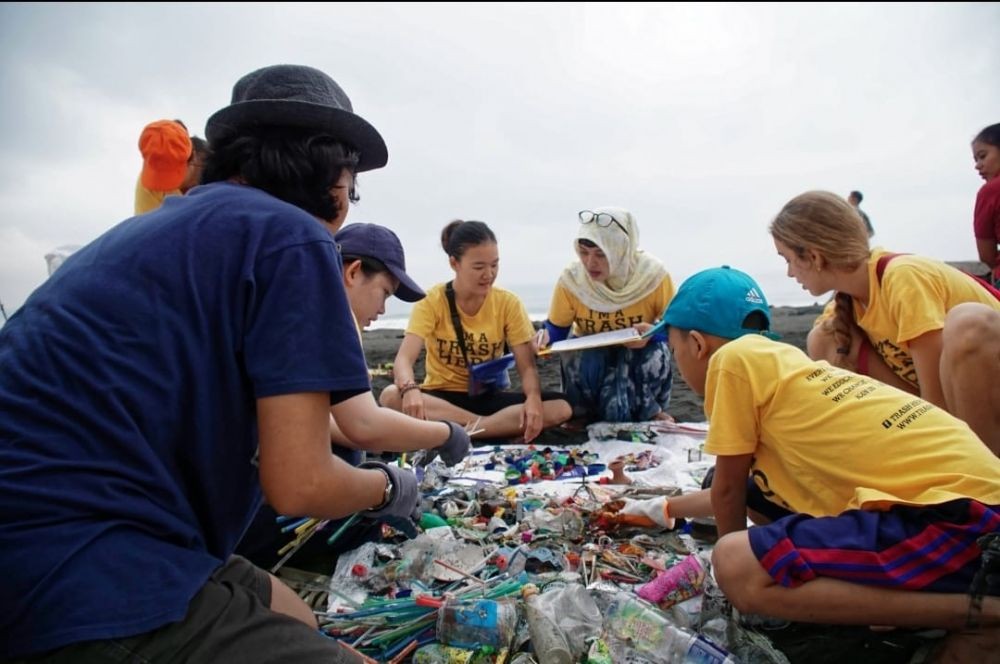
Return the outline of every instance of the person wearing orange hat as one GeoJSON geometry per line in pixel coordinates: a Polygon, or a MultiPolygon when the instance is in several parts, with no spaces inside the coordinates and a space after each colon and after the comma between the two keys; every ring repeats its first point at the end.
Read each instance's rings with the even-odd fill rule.
{"type": "Polygon", "coordinates": [[[160,206],[167,195],[178,195],[182,194],[181,187],[188,174],[188,166],[192,153],[192,141],[185,126],[177,120],[158,120],[147,125],[141,133],[138,146],[143,158],[143,166],[135,191],[135,214],[139,215],[154,210],[160,206]]]}

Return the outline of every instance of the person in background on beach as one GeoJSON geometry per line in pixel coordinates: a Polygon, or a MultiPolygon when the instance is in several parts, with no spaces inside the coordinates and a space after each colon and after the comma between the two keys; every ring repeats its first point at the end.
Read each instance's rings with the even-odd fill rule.
{"type": "Polygon", "coordinates": [[[330,453],[330,412],[346,437],[361,447],[394,450],[395,440],[437,449],[448,464],[459,461],[469,449],[468,435],[454,423],[421,421],[378,407],[371,393],[367,366],[343,284],[342,263],[334,238],[356,196],[355,175],[387,164],[387,147],[376,129],[353,111],[348,95],[327,74],[307,66],[277,65],[250,72],[234,85],[231,104],[209,118],[206,134],[212,148],[200,187],[144,216],[141,224],[127,219],[72,255],[0,329],[0,565],[8,576],[0,588],[0,660],[30,657],[43,662],[103,661],[113,651],[141,661],[270,662],[354,662],[357,657],[317,631],[313,611],[284,584],[232,552],[264,497],[279,513],[334,519],[355,513],[410,518],[419,510],[418,482],[411,472],[371,460],[357,469],[330,453]]]}
{"type": "Polygon", "coordinates": [[[768,339],[769,310],[760,286],[746,273],[724,267],[704,270],[684,281],[664,315],[673,355],[681,375],[695,393],[702,395],[709,428],[703,449],[717,458],[711,489],[661,501],[658,519],[714,515],[720,536],[711,558],[718,584],[738,611],[802,622],[944,628],[956,634],[944,644],[953,661],[971,661],[967,648],[1000,646],[1000,462],[962,421],[924,400],[880,382],[810,358],[794,346],[768,339]],[[747,529],[748,507],[761,525],[747,529]]]}
{"type": "Polygon", "coordinates": [[[995,379],[1000,373],[1000,302],[980,281],[940,261],[913,255],[895,255],[881,248],[870,249],[865,229],[852,207],[834,193],[814,191],[797,196],[785,205],[769,226],[778,253],[787,262],[787,273],[814,296],[836,290],[833,314],[822,319],[809,334],[807,344],[809,356],[867,375],[920,396],[965,421],[994,452],[1000,455],[1000,382],[995,379]]]}
{"type": "Polygon", "coordinates": [[[855,190],[850,192],[847,200],[850,205],[854,207],[864,223],[867,230],[868,237],[871,238],[874,234],[874,230],[869,217],[859,206],[863,199],[863,194],[859,191],[855,190]]]}
{"type": "MultiPolygon", "coordinates": [[[[577,337],[631,327],[644,334],[658,320],[673,295],[674,289],[670,275],[659,260],[639,249],[639,230],[635,217],[627,210],[611,206],[579,212],[580,223],[573,247],[579,259],[564,269],[554,290],[547,321],[536,345],[540,349],[565,338],[571,333],[577,337]]],[[[658,333],[648,338],[619,345],[561,353],[562,387],[574,408],[574,415],[587,421],[629,422],[673,419],[667,414],[672,386],[671,360],[664,333],[658,333]]]]}
{"type": "Polygon", "coordinates": [[[158,120],[147,125],[141,133],[138,146],[143,159],[143,166],[138,180],[136,184],[134,214],[139,215],[157,209],[168,195],[178,195],[182,193],[181,186],[187,179],[189,172],[189,162],[193,155],[192,141],[186,127],[178,120],[158,120]]]}
{"type": "MultiPolygon", "coordinates": [[[[340,229],[335,236],[343,264],[343,282],[350,308],[359,332],[376,321],[385,311],[385,302],[393,295],[406,302],[416,302],[425,297],[425,292],[406,274],[404,250],[396,234],[386,227],[367,223],[351,223],[340,229]]],[[[346,519],[332,520],[295,553],[296,566],[301,568],[310,564],[321,565],[328,573],[337,554],[357,547],[365,542],[381,539],[381,524],[386,523],[411,536],[417,535],[409,519],[390,517],[364,519],[342,535],[332,547],[326,544],[327,536],[339,529],[346,519]]],[[[291,538],[277,521],[278,513],[265,502],[235,551],[260,567],[270,568],[279,560],[278,552],[291,538]]],[[[330,435],[333,453],[356,468],[363,462],[365,449],[352,442],[341,430],[331,412],[330,435]]],[[[414,451],[422,448],[402,440],[396,447],[397,451],[414,451]]]]}
{"type": "Polygon", "coordinates": [[[413,308],[403,341],[394,360],[394,384],[386,387],[380,395],[380,404],[418,418],[445,419],[471,424],[478,421],[479,437],[491,439],[521,436],[526,443],[534,440],[544,428],[557,426],[571,417],[571,408],[564,394],[553,392],[542,393],[532,343],[534,329],[522,302],[513,293],[495,286],[499,264],[497,241],[493,232],[484,222],[456,220],[446,225],[441,234],[441,242],[456,276],[452,282],[436,285],[413,308]],[[513,352],[523,391],[497,390],[478,395],[470,394],[470,366],[501,358],[506,346],[513,352]],[[415,381],[414,366],[424,348],[426,352],[426,375],[422,385],[415,381]],[[456,331],[459,326],[463,332],[461,343],[456,331]]]}
{"type": "Polygon", "coordinates": [[[985,182],[977,194],[974,211],[974,231],[979,259],[990,268],[989,280],[996,286],[1000,286],[1000,255],[997,248],[1000,243],[1000,123],[985,127],[972,142],[972,148],[976,170],[985,182]]]}

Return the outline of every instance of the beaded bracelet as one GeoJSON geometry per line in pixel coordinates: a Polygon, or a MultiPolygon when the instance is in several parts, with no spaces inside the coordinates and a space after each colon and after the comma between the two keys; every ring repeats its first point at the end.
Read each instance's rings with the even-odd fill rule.
{"type": "Polygon", "coordinates": [[[419,390],[420,386],[412,381],[405,384],[399,388],[399,392],[401,397],[405,395],[408,392],[415,389],[419,390]]]}

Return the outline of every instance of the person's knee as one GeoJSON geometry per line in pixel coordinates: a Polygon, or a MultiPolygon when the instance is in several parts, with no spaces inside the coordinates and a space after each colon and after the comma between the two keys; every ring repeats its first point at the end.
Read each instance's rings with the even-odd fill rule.
{"type": "Polygon", "coordinates": [[[398,390],[395,385],[389,385],[383,389],[379,396],[378,402],[381,406],[391,408],[395,410],[400,410],[400,398],[398,392],[398,390]]]}
{"type": "Polygon", "coordinates": [[[824,324],[820,324],[813,327],[807,335],[806,342],[806,350],[809,357],[814,360],[830,360],[832,356],[836,355],[836,341],[831,331],[824,324]]]}
{"type": "Polygon", "coordinates": [[[553,401],[553,414],[554,424],[560,424],[570,419],[573,414],[573,409],[569,402],[562,399],[553,401]]]}
{"type": "Polygon", "coordinates": [[[317,629],[318,625],[315,615],[306,603],[285,584],[273,575],[269,574],[271,585],[271,602],[269,607],[272,611],[286,615],[302,622],[313,629],[317,629]]]}
{"type": "Polygon", "coordinates": [[[996,348],[1000,343],[1000,314],[986,306],[978,303],[963,303],[951,309],[946,316],[944,327],[942,333],[943,352],[951,362],[959,362],[987,354],[996,357],[996,348]]]}
{"type": "Polygon", "coordinates": [[[712,563],[716,580],[729,601],[742,613],[756,613],[754,602],[757,595],[754,582],[762,571],[758,562],[752,552],[746,531],[724,535],[717,543],[712,553],[712,563]]]}

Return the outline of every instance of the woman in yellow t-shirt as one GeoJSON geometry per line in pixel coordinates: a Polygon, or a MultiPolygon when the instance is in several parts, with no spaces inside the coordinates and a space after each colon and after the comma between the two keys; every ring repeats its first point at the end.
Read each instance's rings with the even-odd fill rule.
{"type": "Polygon", "coordinates": [[[769,226],[777,251],[788,263],[788,274],[814,296],[836,290],[834,313],[812,329],[807,343],[811,356],[880,380],[919,395],[964,420],[996,454],[1000,455],[1000,366],[1000,302],[976,279],[942,262],[918,256],[892,254],[881,248],[869,249],[867,233],[860,217],[846,201],[832,193],[815,191],[799,195],[785,205],[769,226]]]}
{"type": "MultiPolygon", "coordinates": [[[[604,207],[579,212],[580,228],[572,244],[579,258],[563,271],[555,288],[540,347],[565,339],[571,332],[576,337],[632,327],[644,333],[659,319],[674,293],[671,277],[660,261],[639,249],[639,230],[633,214],[621,208],[604,207]]],[[[667,413],[672,385],[671,360],[664,333],[627,344],[561,353],[562,385],[574,408],[574,414],[590,421],[628,422],[660,419],[673,420],[667,413]]]]}
{"type": "Polygon", "coordinates": [[[487,438],[523,437],[526,443],[536,438],[543,428],[559,425],[570,417],[571,410],[565,395],[541,391],[532,342],[534,329],[522,303],[515,294],[493,285],[498,273],[499,258],[496,237],[484,222],[455,220],[442,229],[441,242],[456,276],[452,282],[436,285],[413,308],[404,338],[394,362],[394,383],[383,390],[379,400],[382,405],[421,419],[441,419],[467,423],[478,421],[476,437],[487,438]],[[470,393],[470,366],[503,358],[507,346],[512,353],[522,384],[522,393],[497,389],[481,393],[470,393]],[[417,385],[413,366],[426,348],[425,380],[417,385]],[[459,326],[463,331],[461,343],[456,331],[459,326]]]}

